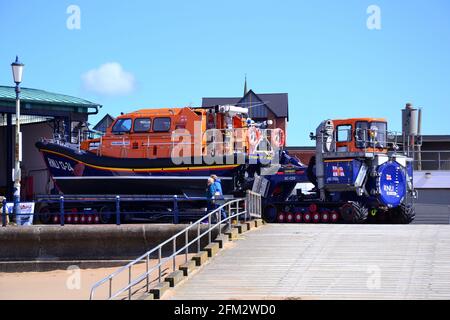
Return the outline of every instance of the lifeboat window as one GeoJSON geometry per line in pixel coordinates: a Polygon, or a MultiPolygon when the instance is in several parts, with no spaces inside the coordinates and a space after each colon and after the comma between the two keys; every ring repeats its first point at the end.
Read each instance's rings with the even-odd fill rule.
{"type": "Polygon", "coordinates": [[[151,119],[149,118],[136,118],[134,122],[134,132],[147,132],[150,130],[151,126],[151,119]]]}
{"type": "Polygon", "coordinates": [[[130,132],[132,124],[132,120],[128,118],[122,118],[117,120],[112,129],[112,132],[115,134],[127,133],[130,132]]]}
{"type": "Polygon", "coordinates": [[[336,138],[337,142],[347,142],[351,141],[351,132],[352,128],[351,125],[339,125],[341,126],[337,126],[336,133],[337,137],[336,138]]]}
{"type": "Polygon", "coordinates": [[[171,124],[171,119],[169,118],[155,118],[154,120],[153,127],[153,131],[156,132],[167,132],[170,130],[171,124]]]}

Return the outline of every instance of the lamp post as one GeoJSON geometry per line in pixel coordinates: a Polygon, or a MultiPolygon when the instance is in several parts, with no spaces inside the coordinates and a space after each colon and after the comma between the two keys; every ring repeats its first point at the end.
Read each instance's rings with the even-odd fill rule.
{"type": "Polygon", "coordinates": [[[21,144],[22,140],[20,129],[20,84],[22,81],[22,76],[24,64],[20,63],[18,58],[16,55],[16,60],[11,64],[13,76],[14,81],[16,85],[15,87],[16,99],[16,120],[15,151],[15,156],[14,179],[14,191],[13,195],[14,199],[13,215],[15,218],[17,214],[20,214],[20,187],[21,189],[20,181],[21,179],[20,164],[22,156],[21,144]]]}

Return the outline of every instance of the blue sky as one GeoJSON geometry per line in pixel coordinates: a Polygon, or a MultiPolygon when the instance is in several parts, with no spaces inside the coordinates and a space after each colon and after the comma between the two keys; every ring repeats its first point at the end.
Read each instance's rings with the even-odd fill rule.
{"type": "Polygon", "coordinates": [[[114,115],[142,108],[200,105],[202,96],[238,96],[242,94],[244,75],[248,76],[248,86],[257,93],[288,92],[291,119],[288,126],[288,145],[311,144],[307,135],[324,119],[364,116],[387,117],[392,129],[400,129],[400,110],[408,100],[424,109],[423,134],[449,134],[450,106],[450,2],[446,0],[412,1],[400,0],[272,1],[206,1],[202,0],[182,1],[108,1],[0,0],[0,26],[3,34],[0,49],[0,85],[12,84],[10,64],[17,53],[26,65],[23,86],[78,96],[104,105],[101,113],[89,121],[94,123],[106,113],[114,115]],[[94,75],[86,86],[86,74],[91,70],[96,70],[106,63],[116,63],[122,76],[128,77],[129,86],[116,96],[92,86],[96,79],[94,75]],[[381,30],[369,30],[365,24],[369,15],[366,11],[370,5],[377,5],[381,11],[381,30]],[[65,24],[69,16],[66,11],[70,4],[79,6],[81,13],[80,30],[69,30],[65,24]]]}

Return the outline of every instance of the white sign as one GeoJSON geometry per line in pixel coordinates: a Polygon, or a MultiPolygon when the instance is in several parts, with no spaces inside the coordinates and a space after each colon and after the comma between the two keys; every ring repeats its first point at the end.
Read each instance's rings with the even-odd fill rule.
{"type": "MultiPolygon", "coordinates": [[[[17,225],[23,225],[27,226],[33,224],[33,218],[35,202],[21,202],[20,205],[20,214],[15,217],[17,225]]],[[[14,203],[7,203],[6,206],[6,210],[7,214],[12,214],[13,212],[14,203]]]]}

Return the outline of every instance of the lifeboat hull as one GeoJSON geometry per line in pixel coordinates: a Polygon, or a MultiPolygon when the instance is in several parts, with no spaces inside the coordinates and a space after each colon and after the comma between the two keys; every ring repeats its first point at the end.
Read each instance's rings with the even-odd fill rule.
{"type": "Polygon", "coordinates": [[[235,177],[242,166],[232,161],[227,161],[235,164],[227,164],[226,159],[220,163],[208,164],[196,159],[183,159],[184,163],[177,165],[178,161],[167,159],[117,158],[98,156],[89,152],[76,150],[66,146],[53,143],[37,142],[36,146],[41,153],[53,180],[59,191],[65,194],[120,194],[161,195],[176,194],[192,196],[204,196],[208,177],[212,174],[216,174],[221,179],[224,194],[231,194],[235,188],[236,184],[235,177]]]}

